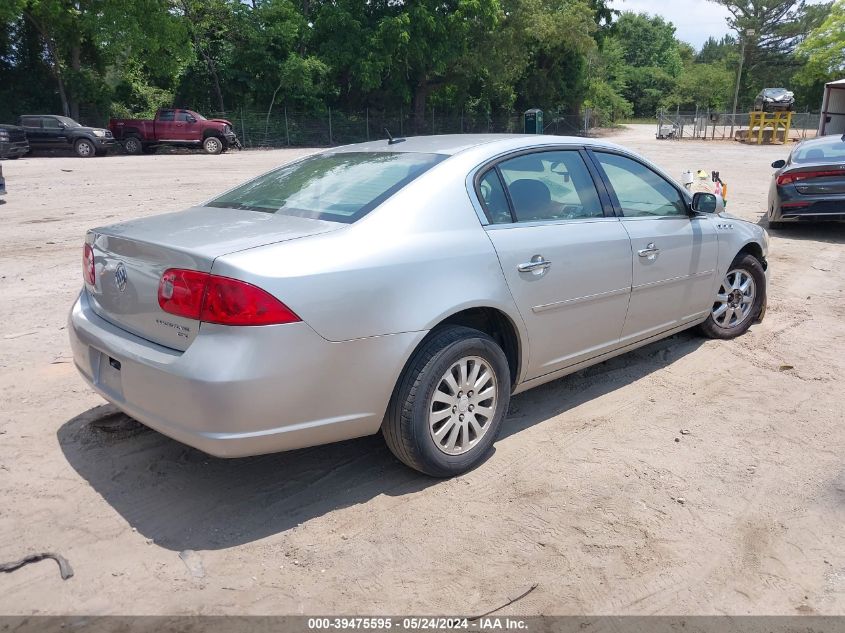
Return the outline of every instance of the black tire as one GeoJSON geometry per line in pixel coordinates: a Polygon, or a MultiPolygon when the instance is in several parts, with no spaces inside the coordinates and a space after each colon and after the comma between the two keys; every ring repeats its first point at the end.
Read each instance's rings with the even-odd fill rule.
{"type": "Polygon", "coordinates": [[[767,217],[767,225],[769,229],[774,230],[780,230],[785,229],[788,223],[777,221],[772,220],[771,218],[773,214],[773,209],[770,209],[769,213],[767,217]]]}
{"type": "Polygon", "coordinates": [[[130,135],[125,138],[123,142],[124,149],[128,155],[138,155],[142,153],[143,149],[143,145],[140,138],[138,136],[130,135]]]}
{"type": "Polygon", "coordinates": [[[216,155],[221,154],[225,148],[225,141],[217,136],[209,136],[203,140],[203,149],[207,154],[216,155]]]}
{"type": "Polygon", "coordinates": [[[22,156],[20,155],[17,155],[13,156],[9,156],[8,158],[12,160],[16,160],[20,158],[22,156]]]}
{"type": "MultiPolygon", "coordinates": [[[[747,314],[740,320],[728,327],[719,324],[714,317],[712,309],[706,321],[700,325],[701,332],[710,338],[719,339],[732,339],[745,333],[758,318],[766,302],[766,276],[761,262],[751,254],[741,253],[733,261],[728,269],[728,275],[735,270],[742,271],[751,277],[754,282],[755,292],[751,307],[747,314]]],[[[720,303],[714,302],[714,308],[720,303]]]]}
{"type": "Polygon", "coordinates": [[[90,158],[96,156],[96,148],[93,142],[88,139],[83,138],[77,140],[74,145],[74,150],[77,156],[84,158],[90,158]]]}
{"type": "MultiPolygon", "coordinates": [[[[388,446],[397,458],[410,467],[433,477],[451,477],[467,471],[479,464],[487,455],[498,434],[509,405],[511,382],[510,372],[506,356],[497,343],[484,332],[461,326],[445,326],[435,332],[415,351],[398,382],[382,425],[382,432],[388,446]],[[478,407],[492,405],[493,413],[487,420],[482,434],[467,451],[457,455],[444,453],[435,441],[429,427],[429,414],[433,396],[447,372],[458,362],[469,357],[479,357],[492,373],[496,397],[493,402],[485,405],[486,400],[478,401],[478,407]]],[[[464,441],[472,441],[469,424],[455,434],[464,441]]],[[[461,407],[466,407],[471,401],[466,393],[461,400],[461,407]]],[[[452,407],[453,414],[458,416],[457,407],[452,407]]]]}

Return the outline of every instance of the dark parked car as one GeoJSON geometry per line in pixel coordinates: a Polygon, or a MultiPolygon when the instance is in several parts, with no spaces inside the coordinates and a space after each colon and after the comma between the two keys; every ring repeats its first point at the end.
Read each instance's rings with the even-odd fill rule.
{"type": "Polygon", "coordinates": [[[776,170],[770,187],[768,219],[770,228],[781,228],[786,222],[807,221],[845,221],[845,136],[826,136],[802,142],[794,148],[787,159],[775,161],[772,165],[776,170]]]}
{"type": "Polygon", "coordinates": [[[0,125],[0,159],[5,158],[16,159],[29,152],[29,146],[24,129],[20,127],[11,125],[0,125]]]}
{"type": "Polygon", "coordinates": [[[759,93],[755,99],[754,108],[755,111],[771,112],[782,111],[791,111],[794,107],[795,102],[793,93],[784,88],[765,88],[759,93]]]}
{"type": "Polygon", "coordinates": [[[110,130],[102,128],[95,128],[83,126],[71,118],[54,115],[25,115],[20,117],[19,123],[25,130],[31,149],[71,149],[79,156],[85,158],[105,155],[115,145],[115,140],[110,130]]]}

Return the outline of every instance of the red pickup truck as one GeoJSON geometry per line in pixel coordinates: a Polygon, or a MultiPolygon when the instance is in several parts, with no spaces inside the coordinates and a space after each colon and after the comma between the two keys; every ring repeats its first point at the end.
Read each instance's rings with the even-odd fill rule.
{"type": "Polygon", "coordinates": [[[109,128],[116,139],[122,142],[128,154],[153,153],[156,147],[163,145],[172,145],[202,147],[207,154],[219,154],[231,147],[241,148],[231,122],[223,119],[208,119],[193,111],[185,109],[158,109],[154,120],[126,119],[110,119],[109,128]]]}

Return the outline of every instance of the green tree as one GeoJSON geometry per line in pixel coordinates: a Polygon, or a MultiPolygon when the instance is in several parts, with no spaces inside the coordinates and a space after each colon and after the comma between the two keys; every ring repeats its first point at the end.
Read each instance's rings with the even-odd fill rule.
{"type": "Polygon", "coordinates": [[[676,39],[674,26],[660,17],[626,12],[619,16],[612,29],[613,37],[617,39],[623,51],[623,57],[627,67],[625,74],[625,85],[621,95],[631,103],[635,116],[653,116],[665,97],[674,90],[677,78],[683,70],[682,50],[689,56],[688,45],[683,45],[676,39]]]}
{"type": "Polygon", "coordinates": [[[790,87],[792,76],[800,65],[800,60],[794,54],[796,48],[810,31],[820,25],[830,8],[830,3],[811,5],[802,0],[710,0],[727,8],[730,14],[727,24],[745,43],[744,73],[740,80],[741,103],[749,104],[760,89],[767,87],[790,87]]]}
{"type": "Polygon", "coordinates": [[[726,110],[730,103],[734,81],[734,73],[722,63],[689,63],[679,77],[673,90],[663,101],[664,107],[678,107],[682,110],[691,110],[697,108],[706,108],[712,110],[726,110]]]}
{"type": "Polygon", "coordinates": [[[808,37],[798,46],[797,53],[807,60],[802,73],[807,79],[828,80],[841,78],[845,71],[845,0],[836,0],[830,8],[826,17],[820,25],[809,33],[808,37]]]}
{"type": "Polygon", "coordinates": [[[134,55],[149,58],[147,65],[159,71],[174,52],[178,51],[183,32],[179,23],[172,14],[167,0],[144,0],[128,3],[117,0],[18,0],[15,6],[22,17],[34,27],[44,48],[43,58],[53,77],[64,113],[75,118],[79,117],[81,102],[95,103],[107,108],[110,97],[109,85],[104,80],[109,66],[119,61],[128,50],[134,55]]]}

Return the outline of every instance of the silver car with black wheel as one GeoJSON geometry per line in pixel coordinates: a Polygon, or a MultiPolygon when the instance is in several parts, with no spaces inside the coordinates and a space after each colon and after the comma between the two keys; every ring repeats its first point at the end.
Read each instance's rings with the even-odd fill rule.
{"type": "Polygon", "coordinates": [[[598,140],[547,136],[456,135],[396,139],[335,148],[283,166],[186,211],[96,228],[87,233],[83,255],[84,287],[71,312],[69,330],[75,363],[88,384],[127,414],[177,440],[217,456],[236,457],[294,449],[382,432],[394,455],[411,467],[439,478],[464,472],[484,460],[501,429],[512,395],[694,326],[716,339],[739,336],[764,315],[768,240],[761,227],[718,212],[714,195],[693,196],[647,161],[624,148],[598,140]]]}

